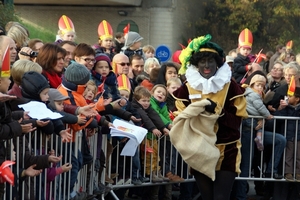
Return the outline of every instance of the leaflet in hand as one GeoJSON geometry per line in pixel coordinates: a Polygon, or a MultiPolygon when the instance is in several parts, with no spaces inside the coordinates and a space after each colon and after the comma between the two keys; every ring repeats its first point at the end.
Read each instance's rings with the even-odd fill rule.
{"type": "Polygon", "coordinates": [[[147,129],[137,126],[134,125],[124,121],[116,119],[116,120],[113,121],[113,126],[114,124],[115,128],[111,127],[111,129],[110,133],[112,137],[117,137],[115,136],[122,137],[126,137],[130,139],[126,144],[121,153],[121,155],[128,156],[133,156],[135,153],[137,147],[143,140],[148,131],[147,130],[147,129]]]}
{"type": "Polygon", "coordinates": [[[62,117],[64,117],[60,114],[52,111],[46,107],[45,103],[40,102],[36,101],[31,101],[28,103],[19,105],[20,108],[23,108],[24,111],[28,111],[29,112],[28,115],[32,118],[40,120],[41,119],[58,119],[62,117]]]}

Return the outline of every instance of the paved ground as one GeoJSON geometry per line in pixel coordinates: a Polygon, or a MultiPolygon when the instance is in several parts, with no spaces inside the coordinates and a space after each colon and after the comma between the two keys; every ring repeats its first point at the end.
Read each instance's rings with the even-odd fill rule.
{"type": "MultiPolygon", "coordinates": [[[[248,181],[249,183],[249,189],[248,196],[248,200],[259,200],[263,197],[261,196],[257,196],[255,190],[254,191],[254,186],[253,181],[248,181]]],[[[174,199],[180,200],[179,197],[179,191],[173,191],[173,195],[174,199]]],[[[125,200],[142,200],[142,198],[138,197],[132,198],[128,198],[130,197],[126,196],[125,200]]],[[[195,197],[193,200],[197,200],[199,199],[195,197]]]]}

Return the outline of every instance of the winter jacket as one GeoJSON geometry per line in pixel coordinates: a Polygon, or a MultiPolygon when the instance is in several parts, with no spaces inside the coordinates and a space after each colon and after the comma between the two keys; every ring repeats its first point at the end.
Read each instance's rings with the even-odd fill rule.
{"type": "Polygon", "coordinates": [[[150,139],[152,139],[152,131],[155,129],[157,129],[161,131],[166,127],[165,125],[156,111],[150,106],[148,107],[150,108],[145,109],[134,99],[133,98],[132,104],[133,108],[137,110],[137,111],[140,115],[142,120],[142,127],[146,128],[151,134],[147,134],[147,138],[150,139]]]}
{"type": "Polygon", "coordinates": [[[266,107],[263,103],[261,96],[252,89],[249,87],[247,87],[244,94],[246,98],[247,104],[246,108],[247,112],[249,115],[258,116],[262,116],[266,118],[270,115],[270,113],[266,107]]]}
{"type": "Polygon", "coordinates": [[[95,82],[98,88],[103,82],[104,84],[104,89],[103,98],[105,99],[112,98],[112,101],[114,101],[121,98],[120,94],[118,89],[117,78],[114,72],[110,71],[107,77],[103,77],[99,74],[96,71],[92,70],[92,78],[95,82]]]}
{"type": "Polygon", "coordinates": [[[151,107],[158,113],[161,119],[165,125],[165,127],[169,127],[167,126],[172,123],[171,118],[170,120],[168,109],[165,102],[159,102],[152,96],[150,100],[151,107]]]}
{"type": "Polygon", "coordinates": [[[233,66],[233,73],[232,75],[234,79],[235,77],[236,82],[239,83],[245,75],[248,70],[248,69],[247,65],[251,62],[250,61],[249,57],[238,54],[236,58],[234,59],[233,66]]]}
{"type": "MultiPolygon", "coordinates": [[[[300,128],[299,130],[300,124],[300,120],[296,121],[297,120],[287,120],[287,124],[286,126],[285,120],[277,120],[279,123],[280,129],[280,133],[283,134],[285,133],[285,127],[286,129],[286,139],[289,141],[294,141],[295,137],[295,133],[297,133],[297,141],[300,141],[300,128]],[[298,129],[296,129],[297,125],[296,123],[298,123],[298,129]]],[[[279,116],[299,117],[300,117],[300,105],[299,103],[296,107],[289,105],[284,108],[285,109],[275,111],[274,115],[279,116]]]]}

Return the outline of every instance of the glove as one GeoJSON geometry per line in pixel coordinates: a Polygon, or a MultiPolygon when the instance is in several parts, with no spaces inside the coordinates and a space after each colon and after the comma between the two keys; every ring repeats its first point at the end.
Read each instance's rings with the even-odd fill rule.
{"type": "Polygon", "coordinates": [[[206,105],[205,108],[206,111],[211,113],[215,113],[215,111],[214,111],[217,105],[216,103],[211,100],[212,99],[207,98],[207,100],[212,104],[210,105],[206,105]]]}

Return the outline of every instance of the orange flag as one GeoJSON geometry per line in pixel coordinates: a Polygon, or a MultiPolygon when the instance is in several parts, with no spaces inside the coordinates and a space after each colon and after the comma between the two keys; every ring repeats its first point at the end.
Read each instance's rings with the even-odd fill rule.
{"type": "Polygon", "coordinates": [[[14,186],[14,175],[9,167],[11,165],[15,164],[15,162],[7,160],[5,161],[4,161],[0,167],[0,182],[2,183],[7,182],[12,185],[14,186]]]}
{"type": "Polygon", "coordinates": [[[287,95],[292,96],[293,96],[296,88],[296,83],[293,75],[291,78],[291,79],[288,90],[287,95]]]}
{"type": "Polygon", "coordinates": [[[10,77],[10,50],[8,45],[4,53],[2,61],[1,73],[1,77],[10,77]]]}
{"type": "Polygon", "coordinates": [[[128,23],[124,28],[123,30],[124,36],[130,31],[130,23],[128,23]]]}

